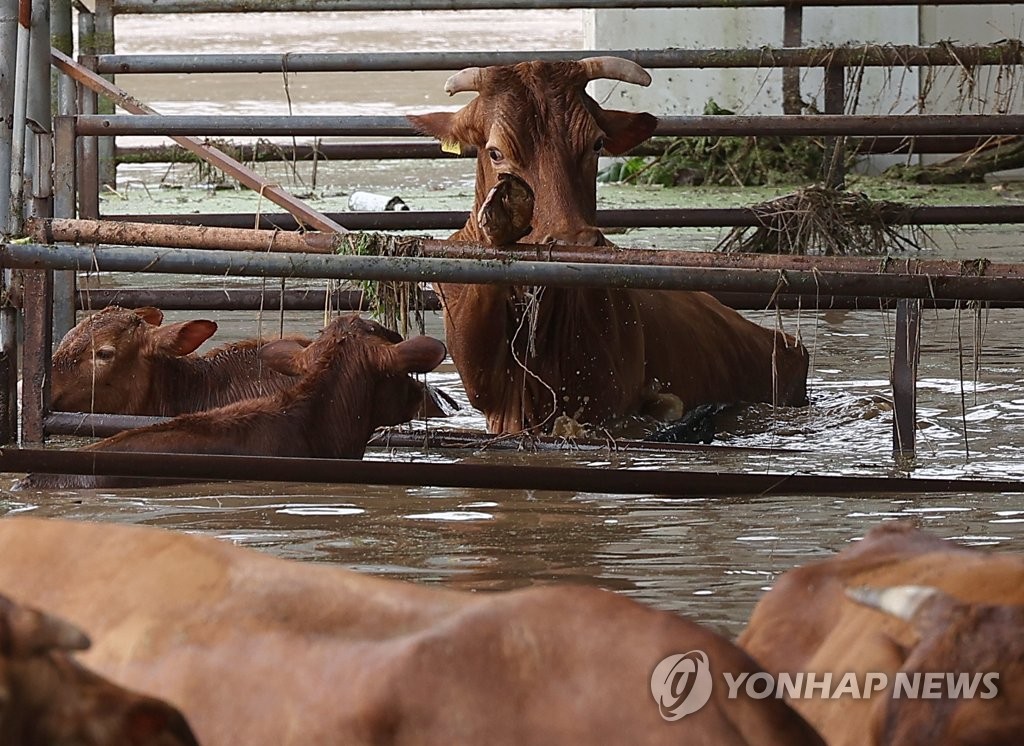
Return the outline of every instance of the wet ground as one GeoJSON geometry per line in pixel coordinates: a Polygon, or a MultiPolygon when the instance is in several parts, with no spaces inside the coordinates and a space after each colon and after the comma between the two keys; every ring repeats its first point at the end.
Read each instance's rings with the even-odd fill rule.
{"type": "MultiPolygon", "coordinates": [[[[287,557],[332,562],[385,576],[485,590],[560,580],[599,584],[661,607],[681,611],[728,633],[737,633],[757,598],[779,573],[800,562],[837,551],[882,519],[909,518],[943,536],[1017,552],[1024,548],[1024,495],[925,494],[669,500],[652,495],[625,497],[585,493],[240,483],[110,492],[0,493],[0,511],[139,523],[207,533],[287,557]]],[[[367,458],[650,468],[1024,479],[1024,356],[1020,342],[1024,311],[926,312],[919,385],[919,455],[898,469],[891,456],[891,394],[888,381],[893,335],[892,313],[807,310],[783,314],[784,328],[799,333],[812,353],[811,405],[800,409],[753,408],[721,419],[718,444],[759,449],[708,448],[687,452],[632,454],[566,449],[556,452],[372,450],[367,458]]],[[[424,162],[332,164],[312,174],[277,176],[323,209],[343,209],[350,191],[364,189],[403,196],[413,209],[467,209],[473,196],[469,164],[424,162]]],[[[187,19],[191,45],[211,51],[339,51],[393,48],[424,27],[415,16],[379,36],[373,18],[347,16],[347,33],[330,34],[330,18],[294,27],[259,19],[276,34],[252,28],[217,35],[207,18],[187,19]]],[[[295,113],[386,113],[451,105],[440,91],[444,75],[396,75],[334,89],[315,76],[300,77],[289,86],[295,113]]],[[[267,209],[251,194],[195,188],[197,176],[190,167],[135,166],[122,169],[119,191],[104,196],[105,213],[267,209]]],[[[287,113],[288,105],[279,80],[259,89],[244,75],[219,84],[154,76],[121,80],[162,111],[287,113]]],[[[1019,261],[1021,242],[1017,227],[963,231],[934,230],[932,256],[1019,261]]],[[[682,204],[749,204],[763,199],[767,192],[719,189],[659,190],[603,186],[598,193],[603,206],[682,204]]],[[[533,15],[516,11],[522,34],[489,38],[490,47],[578,48],[578,12],[533,15]]],[[[217,342],[273,331],[312,332],[324,321],[320,313],[220,313],[217,342]]],[[[614,235],[620,245],[710,248],[721,232],[665,230],[614,235]]],[[[984,186],[941,191],[914,188],[904,192],[933,204],[1020,200],[1020,194],[984,186]]],[[[119,51],[156,51],[162,19],[125,19],[118,24],[125,41],[119,51]]],[[[428,378],[465,403],[455,372],[449,363],[428,378]]],[[[405,48],[440,48],[461,20],[450,13],[434,37],[405,48]]],[[[482,418],[467,407],[444,426],[483,430],[482,418]]],[[[188,286],[239,285],[241,280],[186,278],[188,286]]],[[[104,285],[137,284],[137,280],[109,274],[87,281],[104,285]]],[[[768,326],[777,323],[774,311],[750,315],[768,326]]],[[[431,317],[427,332],[440,335],[439,318],[431,317]]],[[[164,285],[180,279],[160,276],[146,281],[164,285]]],[[[201,314],[169,313],[169,321],[201,314]]]]}

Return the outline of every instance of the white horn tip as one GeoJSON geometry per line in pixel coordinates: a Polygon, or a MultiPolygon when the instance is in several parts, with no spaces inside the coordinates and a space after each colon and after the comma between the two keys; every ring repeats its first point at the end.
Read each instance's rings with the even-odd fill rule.
{"type": "Polygon", "coordinates": [[[865,606],[878,610],[907,621],[911,620],[924,603],[939,593],[938,589],[929,586],[906,585],[881,588],[863,586],[846,588],[846,595],[852,600],[865,606]]]}

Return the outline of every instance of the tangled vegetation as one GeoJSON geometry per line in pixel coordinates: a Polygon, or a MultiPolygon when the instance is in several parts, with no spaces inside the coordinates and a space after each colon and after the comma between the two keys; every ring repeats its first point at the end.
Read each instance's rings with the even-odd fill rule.
{"type": "MultiPolygon", "coordinates": [[[[659,152],[654,156],[637,155],[615,163],[598,176],[601,181],[668,186],[696,185],[755,186],[801,183],[820,178],[825,150],[822,139],[803,137],[745,136],[699,136],[695,137],[656,138],[651,141],[652,148],[659,152]]],[[[733,111],[721,107],[713,100],[708,100],[703,113],[707,115],[734,115],[733,111]]]]}
{"type": "Polygon", "coordinates": [[[885,254],[894,251],[921,248],[920,239],[924,236],[918,226],[903,224],[901,217],[910,207],[904,203],[873,200],[864,194],[819,186],[812,186],[751,207],[758,220],[758,226],[737,226],[716,246],[716,250],[730,253],[734,252],[829,255],[885,254]]]}

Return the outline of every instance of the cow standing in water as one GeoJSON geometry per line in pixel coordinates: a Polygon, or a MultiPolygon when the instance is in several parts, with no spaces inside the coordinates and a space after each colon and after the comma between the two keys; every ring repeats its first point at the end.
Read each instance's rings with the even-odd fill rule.
{"type": "MultiPolygon", "coordinates": [[[[415,417],[422,406],[423,385],[408,374],[430,372],[442,362],[447,351],[441,342],[425,335],[403,341],[399,334],[356,315],[339,316],[321,332],[320,337],[306,346],[290,338],[267,343],[259,350],[265,364],[298,381],[291,388],[263,397],[248,400],[124,432],[89,445],[81,450],[329,458],[361,458],[376,427],[399,424],[415,417]]],[[[140,480],[92,475],[61,475],[31,474],[20,488],[88,488],[136,483],[140,480]]]]}
{"type": "MultiPolygon", "coordinates": [[[[808,352],[795,338],[754,324],[703,292],[439,284],[449,348],[472,404],[484,412],[491,433],[550,428],[554,418],[563,413],[581,422],[601,424],[626,415],[643,414],[652,401],[668,395],[680,399],[679,413],[703,404],[750,402],[805,405],[808,352]]],[[[648,86],[651,78],[642,68],[624,59],[604,57],[562,62],[529,62],[516,65],[465,69],[451,77],[444,88],[450,94],[473,90],[480,95],[459,111],[410,116],[416,128],[441,140],[450,150],[468,146],[477,148],[476,199],[467,224],[450,238],[500,245],[512,242],[608,245],[596,223],[596,172],[600,153],[622,154],[652,135],[657,119],[649,114],[604,110],[584,92],[588,81],[605,78],[648,86]]]]}
{"type": "Polygon", "coordinates": [[[36,609],[23,606],[0,594],[0,746],[199,746],[181,713],[164,702],[135,693],[113,684],[80,665],[71,654],[89,648],[90,640],[70,623],[36,609]]]}
{"type": "Polygon", "coordinates": [[[859,694],[863,693],[869,676],[884,676],[884,681],[863,696],[826,697],[798,687],[803,695],[791,702],[832,746],[1015,746],[1024,742],[1024,556],[966,548],[918,530],[906,523],[885,523],[834,557],[785,572],[756,607],[738,642],[772,674],[814,673],[819,681],[830,675],[833,693],[846,675],[855,675],[859,694]],[[899,676],[907,685],[897,690],[899,676]]]}
{"type": "MultiPolygon", "coordinates": [[[[593,587],[558,585],[489,593],[471,593],[364,575],[330,564],[289,561],[209,537],[132,526],[21,517],[0,520],[0,585],[91,630],[98,640],[85,659],[91,667],[122,683],[175,703],[187,716],[203,746],[519,746],[620,744],[718,746],[824,746],[812,729],[783,701],[729,695],[722,673],[755,675],[758,665],[733,643],[687,619],[593,587]],[[698,698],[691,713],[667,722],[651,689],[652,673],[664,658],[697,650],[704,655],[713,682],[691,683],[698,698]]],[[[661,704],[671,710],[685,698],[687,679],[683,670],[663,683],[661,704]]]]}

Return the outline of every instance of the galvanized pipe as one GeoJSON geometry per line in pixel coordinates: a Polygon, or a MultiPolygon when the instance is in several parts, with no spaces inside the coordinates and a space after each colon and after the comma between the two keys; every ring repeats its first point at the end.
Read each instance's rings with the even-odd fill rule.
{"type": "MultiPolygon", "coordinates": [[[[744,207],[731,208],[671,208],[598,210],[596,225],[602,228],[640,227],[724,227],[761,225],[757,211],[744,207]]],[[[889,225],[993,224],[1024,223],[1024,205],[1005,204],[985,206],[965,205],[908,207],[880,215],[889,225]]],[[[469,216],[468,211],[443,211],[412,210],[408,211],[344,212],[325,213],[355,231],[448,229],[454,230],[464,226],[469,216]]],[[[294,231],[299,229],[298,222],[285,213],[234,213],[178,214],[159,213],[155,214],[123,214],[107,216],[111,220],[130,222],[246,229],[255,225],[258,217],[261,228],[294,231]]]]}
{"type": "Polygon", "coordinates": [[[186,73],[244,73],[291,72],[447,71],[475,66],[508,65],[530,60],[557,61],[605,55],[625,58],[649,69],[739,68],[874,67],[1013,65],[1024,63],[1024,48],[1018,40],[988,45],[944,46],[880,45],[874,44],[813,47],[736,49],[590,50],[439,52],[297,53],[281,54],[212,54],[190,55],[164,54],[101,55],[87,63],[98,72],[123,74],[186,73]]]}
{"type": "MultiPolygon", "coordinates": [[[[320,11],[447,11],[535,9],[692,8],[771,8],[786,6],[790,0],[317,0],[315,8],[320,11]]],[[[307,11],[311,9],[308,0],[114,0],[114,12],[121,14],[207,13],[225,12],[274,12],[307,11]]],[[[801,0],[801,5],[812,7],[889,6],[919,5],[921,0],[801,0]]],[[[991,5],[991,0],[929,0],[928,5],[991,5]]]]}
{"type": "MultiPolygon", "coordinates": [[[[757,135],[791,136],[810,135],[842,135],[875,136],[1024,134],[1024,114],[969,115],[872,115],[726,116],[703,115],[660,118],[654,135],[677,136],[734,136],[757,135]]],[[[83,115],[78,117],[76,130],[79,135],[145,135],[178,136],[184,135],[227,136],[315,135],[350,136],[407,136],[418,134],[404,116],[325,116],[169,115],[83,115]]]]}
{"type": "MultiPolygon", "coordinates": [[[[373,143],[360,142],[300,144],[295,146],[283,144],[272,145],[239,143],[231,147],[242,162],[266,162],[322,160],[441,159],[464,158],[476,158],[475,147],[465,147],[457,154],[443,151],[439,143],[431,141],[391,142],[373,143]]],[[[962,153],[984,146],[990,138],[949,136],[945,137],[871,137],[848,144],[852,150],[865,154],[899,153],[904,154],[941,154],[962,153]]],[[[202,160],[183,148],[173,145],[151,146],[117,146],[116,157],[118,163],[192,163],[202,160]]],[[[665,149],[656,143],[644,143],[629,151],[629,156],[650,155],[661,155],[665,149]]]]}
{"type": "Polygon", "coordinates": [[[398,486],[431,486],[472,489],[505,489],[578,492],[605,494],[652,494],[676,497],[716,497],[778,495],[884,495],[914,493],[991,493],[1024,491],[1024,482],[999,480],[806,475],[802,474],[726,473],[698,471],[529,466],[520,465],[410,462],[155,453],[120,453],[116,452],[2,448],[0,452],[0,471],[7,473],[34,472],[64,474],[109,474],[136,477],[146,476],[178,479],[367,484],[398,486]]]}
{"type": "Polygon", "coordinates": [[[611,265],[533,261],[510,262],[492,259],[449,259],[234,252],[182,249],[96,248],[31,244],[4,244],[0,250],[0,266],[35,270],[39,268],[241,276],[511,284],[575,287],[619,287],[645,289],[773,292],[782,290],[813,295],[877,295],[889,297],[916,297],[988,301],[1017,300],[1024,295],[1024,280],[1019,277],[948,276],[821,271],[816,269],[784,271],[779,270],[690,267],[611,265]]]}
{"type": "MultiPolygon", "coordinates": [[[[409,238],[405,256],[391,258],[398,263],[413,257],[501,262],[510,269],[526,261],[616,265],[694,267],[787,271],[878,273],[924,275],[937,279],[972,275],[1024,279],[1024,263],[995,263],[984,260],[924,260],[908,258],[750,254],[727,254],[667,249],[639,249],[612,247],[525,244],[496,248],[477,242],[409,238]]],[[[85,220],[54,219],[32,221],[33,236],[41,243],[62,242],[139,245],[230,251],[282,252],[327,254],[344,253],[349,242],[361,240],[358,236],[341,236],[325,233],[233,229],[85,220]]],[[[389,257],[362,257],[382,260],[389,257]]]]}
{"type": "Polygon", "coordinates": [[[12,158],[14,97],[16,68],[19,0],[0,0],[0,208],[4,211],[0,223],[0,233],[5,233],[7,229],[7,219],[11,202],[10,197],[12,158]]]}
{"type": "Polygon", "coordinates": [[[5,223],[6,233],[11,236],[21,236],[23,222],[24,196],[24,178],[27,119],[31,15],[31,0],[19,0],[17,42],[15,54],[15,74],[12,125],[12,133],[9,204],[4,206],[7,211],[5,223]]]}

